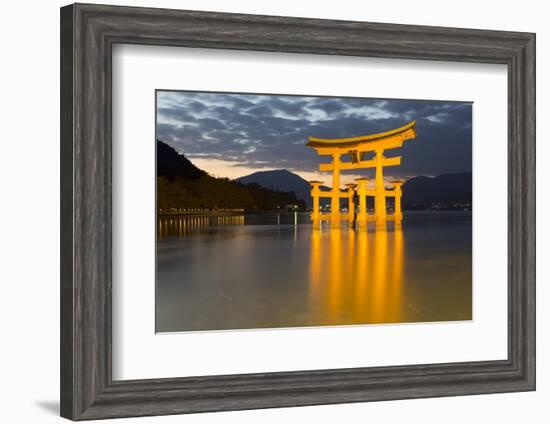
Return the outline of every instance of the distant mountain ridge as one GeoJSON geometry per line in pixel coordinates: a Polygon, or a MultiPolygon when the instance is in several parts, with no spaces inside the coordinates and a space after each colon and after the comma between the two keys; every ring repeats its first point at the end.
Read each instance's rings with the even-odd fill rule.
{"type": "Polygon", "coordinates": [[[310,193],[311,189],[310,183],[301,177],[287,170],[282,169],[280,170],[260,171],[235,179],[236,182],[244,184],[254,183],[268,189],[282,191],[293,191],[297,199],[303,200],[307,206],[311,206],[312,202],[310,193]]]}
{"type": "MultiPolygon", "coordinates": [[[[456,204],[467,205],[472,203],[472,172],[445,174],[433,177],[421,176],[414,177],[406,181],[403,186],[403,209],[425,209],[438,205],[443,208],[449,208],[456,204]]],[[[312,204],[310,192],[311,187],[308,181],[287,170],[272,170],[270,171],[259,171],[236,179],[235,181],[246,184],[254,183],[263,187],[277,190],[294,192],[297,198],[303,200],[309,208],[312,204]]],[[[325,205],[331,202],[327,199],[322,199],[325,205]]],[[[370,208],[373,199],[369,198],[368,203],[370,208]]],[[[329,190],[326,186],[321,190],[329,190]]]]}
{"type": "Polygon", "coordinates": [[[465,172],[463,173],[444,174],[434,177],[419,176],[407,180],[403,185],[403,204],[405,209],[421,209],[437,205],[444,207],[451,207],[456,204],[468,205],[472,204],[472,172],[465,172]]]}

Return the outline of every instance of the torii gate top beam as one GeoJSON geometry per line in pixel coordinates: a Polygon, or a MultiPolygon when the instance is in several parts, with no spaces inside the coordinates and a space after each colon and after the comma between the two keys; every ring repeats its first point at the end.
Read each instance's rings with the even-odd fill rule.
{"type": "Polygon", "coordinates": [[[416,121],[413,121],[403,126],[389,131],[380,133],[353,137],[346,138],[324,139],[313,137],[309,137],[306,146],[313,148],[321,155],[344,154],[354,152],[365,152],[397,148],[401,147],[404,141],[416,137],[416,131],[415,129],[416,121]]]}

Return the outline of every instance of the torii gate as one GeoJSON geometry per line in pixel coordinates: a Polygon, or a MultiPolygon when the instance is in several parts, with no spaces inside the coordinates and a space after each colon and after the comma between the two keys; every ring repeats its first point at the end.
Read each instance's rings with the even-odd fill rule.
{"type": "Polygon", "coordinates": [[[416,137],[415,120],[404,126],[381,133],[347,138],[325,139],[310,137],[306,146],[314,148],[320,156],[332,156],[332,162],[328,164],[320,164],[320,171],[333,171],[333,182],[331,191],[324,192],[320,190],[321,181],[311,181],[312,189],[313,207],[312,218],[314,229],[319,229],[321,220],[329,220],[333,229],[340,229],[341,220],[348,220],[351,227],[355,226],[354,219],[354,212],[353,197],[356,191],[359,198],[359,211],[357,217],[358,229],[367,229],[367,222],[371,220],[376,221],[376,227],[381,228],[385,226],[388,219],[394,220],[396,225],[400,225],[402,220],[401,203],[402,189],[402,181],[392,181],[393,190],[386,190],[383,177],[383,167],[388,166],[397,166],[401,164],[401,156],[386,158],[383,151],[402,147],[405,141],[416,137]],[[375,189],[367,189],[368,178],[356,178],[357,184],[348,184],[346,193],[340,191],[340,172],[347,170],[364,169],[365,168],[375,168],[375,189]],[[331,197],[331,214],[321,214],[319,211],[319,197],[331,197]],[[370,216],[367,212],[366,201],[366,196],[375,196],[375,214],[370,216]],[[386,212],[386,197],[395,197],[395,210],[393,215],[388,216],[386,212]],[[350,203],[349,214],[340,214],[340,198],[348,198],[350,203]],[[365,160],[363,155],[368,152],[375,152],[373,159],[365,160]],[[341,161],[342,155],[350,155],[350,161],[341,161]]]}

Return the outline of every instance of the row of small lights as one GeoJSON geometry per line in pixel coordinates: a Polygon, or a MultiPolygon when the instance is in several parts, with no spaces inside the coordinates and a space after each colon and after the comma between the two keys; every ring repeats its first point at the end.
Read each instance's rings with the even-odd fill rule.
{"type": "Polygon", "coordinates": [[[159,209],[160,212],[166,212],[164,211],[175,212],[219,212],[242,212],[245,210],[243,209],[190,209],[174,208],[171,208],[167,209],[159,209]]]}

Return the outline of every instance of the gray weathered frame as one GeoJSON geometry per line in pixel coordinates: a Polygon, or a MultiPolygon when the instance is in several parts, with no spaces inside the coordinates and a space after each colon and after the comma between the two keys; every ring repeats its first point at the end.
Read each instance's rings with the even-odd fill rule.
{"type": "Polygon", "coordinates": [[[535,390],[535,35],[530,33],[492,31],[203,12],[75,4],[61,8],[61,405],[61,415],[74,420],[278,407],[535,390]],[[111,51],[115,43],[268,51],[506,64],[508,68],[509,84],[508,173],[509,231],[508,235],[509,339],[507,360],[254,374],[120,381],[111,379],[111,232],[112,228],[111,201],[111,51]]]}

